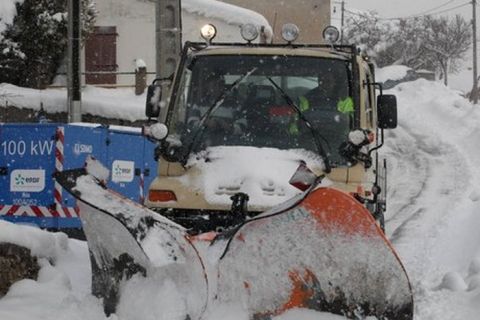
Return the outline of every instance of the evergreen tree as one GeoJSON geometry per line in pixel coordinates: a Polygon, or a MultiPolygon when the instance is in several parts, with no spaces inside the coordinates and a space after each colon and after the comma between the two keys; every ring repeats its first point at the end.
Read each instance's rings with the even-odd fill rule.
{"type": "MultiPolygon", "coordinates": [[[[68,42],[67,35],[67,0],[26,0],[22,3],[16,3],[17,14],[14,19],[12,24],[7,26],[0,39],[0,82],[6,82],[25,87],[40,88],[50,84],[65,55],[68,42]]],[[[92,0],[82,0],[82,32],[85,36],[93,27],[96,12],[92,0]]]]}

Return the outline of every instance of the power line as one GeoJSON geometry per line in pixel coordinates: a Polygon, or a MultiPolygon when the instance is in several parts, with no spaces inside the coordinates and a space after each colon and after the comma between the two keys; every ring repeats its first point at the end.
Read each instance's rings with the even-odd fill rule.
{"type": "Polygon", "coordinates": [[[406,20],[411,19],[436,15],[449,12],[466,6],[471,4],[471,2],[467,2],[450,8],[435,12],[430,12],[425,14],[421,14],[413,15],[405,17],[385,18],[379,18],[382,20],[406,20]]]}
{"type": "Polygon", "coordinates": [[[467,2],[465,3],[452,8],[443,10],[444,11],[439,11],[428,15],[435,15],[447,12],[457,10],[455,9],[461,8],[467,6],[471,4],[471,2],[467,2]]]}
{"type": "MultiPolygon", "coordinates": [[[[435,12],[431,12],[432,11],[439,9],[439,7],[443,7],[456,0],[453,0],[435,8],[425,11],[425,13],[402,17],[384,18],[379,17],[378,19],[387,21],[394,20],[405,20],[423,17],[431,16],[440,14],[456,10],[457,9],[467,6],[471,4],[471,2],[467,2],[456,6],[454,7],[435,12]]],[[[356,12],[346,9],[345,11],[351,14],[358,16],[364,16],[364,14],[356,12]]]]}
{"type": "Polygon", "coordinates": [[[422,15],[427,14],[431,12],[444,7],[452,3],[453,2],[458,1],[456,0],[449,0],[451,1],[447,1],[447,2],[435,7],[425,11],[418,14],[416,15],[422,15]]]}

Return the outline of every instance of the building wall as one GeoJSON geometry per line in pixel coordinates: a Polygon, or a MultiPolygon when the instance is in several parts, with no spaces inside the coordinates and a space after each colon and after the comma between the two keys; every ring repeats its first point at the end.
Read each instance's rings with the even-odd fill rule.
{"type": "MultiPolygon", "coordinates": [[[[96,26],[115,26],[118,34],[116,43],[117,49],[117,71],[122,72],[134,72],[136,64],[136,59],[142,59],[147,64],[147,71],[155,71],[155,13],[153,3],[146,1],[122,0],[100,0],[96,2],[96,7],[98,14],[96,22],[96,26]]],[[[134,75],[117,75],[117,84],[124,85],[134,84],[134,75]]],[[[85,59],[85,54],[83,51],[81,59],[85,59]]]]}
{"type": "MultiPolygon", "coordinates": [[[[146,64],[147,68],[147,72],[155,72],[155,6],[154,2],[146,0],[97,0],[96,3],[98,14],[96,26],[115,26],[118,34],[116,43],[117,47],[117,71],[122,72],[134,72],[136,64],[136,59],[142,59],[146,64]]],[[[225,42],[236,42],[243,41],[240,35],[240,29],[239,24],[227,22],[215,17],[208,18],[203,15],[191,13],[184,10],[182,12],[182,41],[203,41],[200,35],[200,27],[207,23],[213,23],[217,28],[218,34],[214,41],[225,42]]],[[[117,85],[134,85],[134,75],[117,75],[117,85]]],[[[148,75],[147,83],[149,83],[154,79],[155,75],[148,75]]],[[[85,59],[85,52],[82,52],[82,60],[85,59]]],[[[85,70],[85,62],[83,61],[83,70],[85,70]]]]}
{"type": "Polygon", "coordinates": [[[322,32],[324,28],[330,24],[331,8],[330,0],[303,0],[299,1],[289,0],[221,0],[221,1],[240,6],[257,12],[263,15],[268,21],[274,32],[274,43],[283,43],[281,36],[281,28],[286,23],[294,23],[300,28],[300,35],[297,42],[314,44],[322,42],[322,32]]]}

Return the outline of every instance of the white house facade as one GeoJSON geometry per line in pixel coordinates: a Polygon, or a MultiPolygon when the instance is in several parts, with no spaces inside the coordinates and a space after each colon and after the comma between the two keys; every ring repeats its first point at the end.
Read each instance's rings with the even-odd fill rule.
{"type": "MultiPolygon", "coordinates": [[[[154,78],[155,64],[155,0],[96,0],[96,6],[98,13],[95,31],[86,41],[82,54],[82,67],[86,74],[82,79],[85,84],[97,84],[117,86],[129,86],[134,84],[134,75],[132,74],[137,66],[146,65],[149,83],[154,78]]],[[[216,41],[223,42],[242,41],[240,34],[240,25],[247,23],[252,23],[259,26],[264,26],[267,30],[271,30],[267,21],[261,14],[236,6],[212,0],[182,0],[182,41],[202,41],[200,34],[200,27],[207,23],[212,23],[217,27],[218,33],[216,41]]]]}

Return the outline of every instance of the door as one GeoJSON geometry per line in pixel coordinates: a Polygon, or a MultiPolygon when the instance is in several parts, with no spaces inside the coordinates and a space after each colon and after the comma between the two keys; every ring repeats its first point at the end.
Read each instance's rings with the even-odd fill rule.
{"type": "Polygon", "coordinates": [[[117,35],[115,26],[107,26],[105,27],[95,27],[94,32],[89,37],[86,42],[85,53],[86,84],[116,84],[116,74],[113,72],[117,71],[116,56],[116,43],[117,35]]]}

